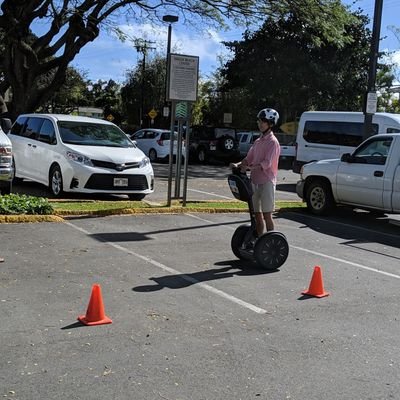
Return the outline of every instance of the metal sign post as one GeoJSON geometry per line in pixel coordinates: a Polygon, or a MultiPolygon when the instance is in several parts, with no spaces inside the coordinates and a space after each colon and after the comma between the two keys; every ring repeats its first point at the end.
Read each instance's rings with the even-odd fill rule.
{"type": "MultiPolygon", "coordinates": [[[[180,179],[182,151],[183,121],[189,119],[187,110],[190,109],[190,103],[197,101],[198,83],[199,57],[179,54],[170,53],[168,56],[168,66],[167,71],[168,75],[167,84],[167,101],[171,101],[171,128],[170,149],[169,166],[168,189],[168,194],[167,205],[171,206],[172,190],[173,150],[175,120],[178,120],[178,129],[177,158],[175,176],[175,197],[179,199],[180,193],[180,179]]],[[[186,140],[185,144],[186,154],[184,165],[184,194],[183,192],[184,206],[186,203],[188,158],[189,154],[188,148],[189,144],[188,139],[188,135],[189,127],[187,122],[186,127],[186,140]]]]}

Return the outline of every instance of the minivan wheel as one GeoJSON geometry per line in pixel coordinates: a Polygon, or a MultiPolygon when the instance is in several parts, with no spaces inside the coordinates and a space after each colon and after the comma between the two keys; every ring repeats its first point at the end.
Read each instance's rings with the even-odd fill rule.
{"type": "Polygon", "coordinates": [[[23,178],[16,177],[16,166],[14,158],[13,157],[12,163],[13,161],[13,176],[12,183],[14,184],[18,184],[22,182],[23,180],[23,178]]]}
{"type": "Polygon", "coordinates": [[[130,200],[133,201],[140,201],[145,198],[146,195],[144,194],[140,194],[141,193],[137,194],[130,194],[128,195],[130,200]]]}
{"type": "Polygon", "coordinates": [[[49,177],[49,189],[51,193],[54,197],[58,197],[62,194],[63,190],[63,183],[62,174],[59,166],[55,164],[51,169],[49,177]]]}
{"type": "Polygon", "coordinates": [[[149,154],[149,158],[151,162],[155,162],[157,159],[157,153],[155,149],[150,149],[149,154]]]}

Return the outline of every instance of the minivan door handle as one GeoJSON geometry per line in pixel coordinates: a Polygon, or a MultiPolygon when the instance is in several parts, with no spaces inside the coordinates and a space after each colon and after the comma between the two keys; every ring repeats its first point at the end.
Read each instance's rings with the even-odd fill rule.
{"type": "Polygon", "coordinates": [[[377,170],[379,171],[374,171],[374,176],[377,177],[382,177],[383,175],[383,171],[381,171],[377,170]]]}

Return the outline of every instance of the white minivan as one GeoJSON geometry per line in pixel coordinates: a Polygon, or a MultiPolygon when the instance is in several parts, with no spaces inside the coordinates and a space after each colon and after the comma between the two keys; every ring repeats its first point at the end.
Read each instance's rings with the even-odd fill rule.
{"type": "Polygon", "coordinates": [[[13,148],[15,179],[28,179],[47,185],[53,196],[60,197],[63,192],[125,194],[134,200],[139,200],[154,191],[154,173],[149,158],[126,136],[124,132],[113,123],[103,120],[87,117],[56,114],[27,114],[19,116],[13,125],[9,135],[13,148]]]}
{"type": "MultiPolygon", "coordinates": [[[[293,172],[300,173],[301,166],[312,161],[317,161],[325,159],[333,159],[340,158],[343,153],[350,153],[363,141],[364,127],[364,114],[360,112],[310,111],[302,114],[299,122],[296,141],[296,157],[293,163],[293,172]]],[[[387,133],[396,133],[400,132],[400,114],[382,113],[377,113],[373,115],[372,125],[374,134],[387,133]]]]}

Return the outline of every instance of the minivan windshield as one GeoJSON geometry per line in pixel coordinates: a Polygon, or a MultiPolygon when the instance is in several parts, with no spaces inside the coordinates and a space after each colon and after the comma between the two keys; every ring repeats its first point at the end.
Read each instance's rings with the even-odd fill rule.
{"type": "Polygon", "coordinates": [[[97,123],[73,121],[59,121],[57,122],[62,142],[66,144],[72,144],[88,146],[125,147],[123,148],[134,147],[134,145],[124,133],[116,126],[101,123],[97,123]]]}

